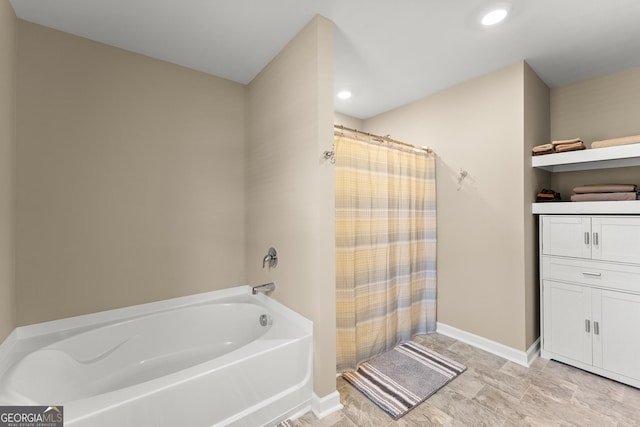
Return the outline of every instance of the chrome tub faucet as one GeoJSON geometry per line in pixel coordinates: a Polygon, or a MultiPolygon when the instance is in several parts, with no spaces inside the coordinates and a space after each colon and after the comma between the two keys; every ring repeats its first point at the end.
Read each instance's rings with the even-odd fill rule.
{"type": "Polygon", "coordinates": [[[265,294],[267,293],[275,290],[275,283],[271,282],[272,283],[269,283],[252,287],[252,294],[256,294],[261,293],[265,294]]]}

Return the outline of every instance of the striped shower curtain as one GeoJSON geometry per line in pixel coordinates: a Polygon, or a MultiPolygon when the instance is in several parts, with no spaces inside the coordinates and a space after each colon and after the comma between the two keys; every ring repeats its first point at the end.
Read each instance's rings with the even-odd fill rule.
{"type": "Polygon", "coordinates": [[[411,339],[412,335],[434,331],[436,320],[436,223],[435,162],[434,155],[393,144],[379,144],[336,135],[335,144],[336,187],[337,361],[338,372],[354,369],[358,364],[403,342],[411,339]]]}

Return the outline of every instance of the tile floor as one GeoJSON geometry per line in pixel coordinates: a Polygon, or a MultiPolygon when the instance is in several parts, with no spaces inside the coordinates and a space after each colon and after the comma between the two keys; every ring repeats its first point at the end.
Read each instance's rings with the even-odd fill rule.
{"type": "Polygon", "coordinates": [[[440,334],[416,336],[415,341],[468,366],[466,371],[423,403],[396,422],[341,378],[337,378],[337,387],[344,409],[318,421],[311,413],[294,421],[296,427],[316,426],[320,427],[341,426],[347,427],[426,426],[598,426],[640,426],[640,390],[586,372],[554,361],[538,358],[529,369],[440,334]]]}

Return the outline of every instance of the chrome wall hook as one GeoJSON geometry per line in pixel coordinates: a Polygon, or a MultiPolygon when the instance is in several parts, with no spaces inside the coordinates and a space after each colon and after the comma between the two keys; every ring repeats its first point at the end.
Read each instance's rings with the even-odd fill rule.
{"type": "Polygon", "coordinates": [[[335,152],[333,151],[324,151],[323,154],[323,158],[326,160],[331,160],[329,161],[333,164],[335,164],[335,152]]]}

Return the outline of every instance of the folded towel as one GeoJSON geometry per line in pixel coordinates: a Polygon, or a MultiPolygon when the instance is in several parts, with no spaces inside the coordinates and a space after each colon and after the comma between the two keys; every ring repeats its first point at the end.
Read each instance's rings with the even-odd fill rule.
{"type": "Polygon", "coordinates": [[[548,148],[550,149],[536,151],[532,151],[532,155],[535,156],[543,155],[547,154],[551,154],[555,152],[553,148],[548,148]]]}
{"type": "Polygon", "coordinates": [[[628,192],[634,192],[637,190],[637,186],[633,184],[609,184],[599,185],[595,184],[593,185],[587,185],[575,187],[573,190],[574,193],[605,193],[628,192]]]}
{"type": "Polygon", "coordinates": [[[591,193],[575,194],[571,196],[571,202],[586,201],[613,201],[632,200],[636,200],[637,196],[637,192],[620,192],[616,193],[591,193]]]}
{"type": "Polygon", "coordinates": [[[555,146],[555,152],[564,152],[569,151],[582,150],[586,149],[586,147],[582,141],[577,142],[558,145],[555,146]]]}
{"type": "Polygon", "coordinates": [[[553,190],[547,189],[542,189],[536,196],[536,202],[540,202],[561,201],[561,195],[553,190]]]}
{"type": "Polygon", "coordinates": [[[550,150],[553,151],[553,147],[554,148],[552,144],[544,144],[540,145],[533,147],[532,152],[535,153],[541,152],[545,152],[550,150]]]}
{"type": "Polygon", "coordinates": [[[570,144],[578,142],[584,142],[580,139],[582,138],[572,138],[574,139],[560,140],[555,140],[550,143],[554,146],[560,145],[569,144],[570,144]]]}
{"type": "Polygon", "coordinates": [[[640,143],[640,135],[632,135],[634,136],[629,136],[597,141],[592,142],[591,148],[600,148],[613,146],[633,144],[636,143],[640,143]]]}
{"type": "Polygon", "coordinates": [[[582,141],[578,139],[573,140],[555,141],[549,144],[544,144],[533,147],[532,152],[534,156],[553,153],[570,151],[581,150],[585,149],[586,147],[582,141]]]}
{"type": "Polygon", "coordinates": [[[549,151],[544,151],[540,152],[532,153],[533,156],[539,156],[548,154],[552,154],[555,152],[552,150],[547,150],[549,151]]]}

